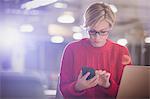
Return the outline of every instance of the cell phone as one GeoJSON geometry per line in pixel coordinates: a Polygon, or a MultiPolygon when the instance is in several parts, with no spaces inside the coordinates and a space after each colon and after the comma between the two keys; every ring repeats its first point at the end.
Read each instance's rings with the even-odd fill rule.
{"type": "Polygon", "coordinates": [[[87,78],[86,80],[88,80],[94,77],[95,75],[95,70],[92,68],[84,66],[83,68],[82,66],[82,76],[83,76],[88,72],[90,72],[90,74],[87,78]]]}

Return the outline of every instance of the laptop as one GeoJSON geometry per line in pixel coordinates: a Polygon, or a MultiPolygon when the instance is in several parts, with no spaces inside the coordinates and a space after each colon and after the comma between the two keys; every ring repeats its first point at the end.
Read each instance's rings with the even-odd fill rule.
{"type": "Polygon", "coordinates": [[[139,66],[129,65],[125,67],[123,73],[121,81],[118,92],[117,97],[117,99],[150,99],[150,66],[139,66]]]}

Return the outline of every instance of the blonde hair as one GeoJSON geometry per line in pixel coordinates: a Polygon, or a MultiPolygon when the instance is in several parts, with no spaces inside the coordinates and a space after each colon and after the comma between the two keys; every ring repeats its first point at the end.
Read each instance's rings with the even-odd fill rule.
{"type": "Polygon", "coordinates": [[[84,14],[84,27],[86,28],[92,26],[93,26],[100,20],[105,20],[111,25],[109,26],[113,26],[115,22],[116,17],[115,13],[114,13],[109,5],[110,4],[102,3],[95,3],[90,6],[88,8],[84,14]]]}

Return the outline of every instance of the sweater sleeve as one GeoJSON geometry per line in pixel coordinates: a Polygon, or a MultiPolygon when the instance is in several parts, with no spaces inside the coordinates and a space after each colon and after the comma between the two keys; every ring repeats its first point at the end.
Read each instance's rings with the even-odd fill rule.
{"type": "Polygon", "coordinates": [[[118,90],[120,83],[123,71],[123,70],[126,65],[130,65],[132,63],[131,60],[128,49],[126,47],[122,47],[120,55],[121,55],[122,59],[117,59],[121,61],[120,63],[122,63],[118,65],[118,67],[119,65],[118,70],[113,70],[117,72],[116,73],[118,77],[117,78],[116,76],[117,80],[113,80],[115,79],[111,76],[110,78],[110,82],[111,84],[109,88],[103,88],[106,94],[108,94],[110,96],[116,97],[118,92],[118,90]]]}
{"type": "Polygon", "coordinates": [[[73,66],[73,61],[74,63],[73,58],[73,54],[72,47],[73,46],[69,45],[65,48],[62,58],[61,62],[61,66],[60,81],[60,89],[64,97],[69,97],[67,98],[71,97],[80,96],[85,92],[77,92],[74,87],[76,83],[76,81],[72,78],[74,77],[73,66]]]}

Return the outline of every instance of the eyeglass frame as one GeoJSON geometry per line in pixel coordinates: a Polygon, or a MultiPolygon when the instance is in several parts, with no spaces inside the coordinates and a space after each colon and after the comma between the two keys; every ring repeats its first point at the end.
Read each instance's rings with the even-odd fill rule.
{"type": "Polygon", "coordinates": [[[101,36],[109,34],[112,29],[111,27],[108,31],[103,32],[105,31],[102,32],[102,30],[100,31],[99,32],[94,29],[90,29],[91,28],[87,29],[88,34],[93,36],[97,36],[95,35],[98,34],[101,36]],[[89,32],[92,31],[93,30],[93,32],[96,32],[92,34],[92,33],[89,32]]]}

